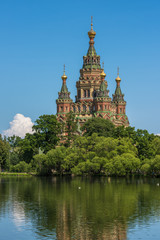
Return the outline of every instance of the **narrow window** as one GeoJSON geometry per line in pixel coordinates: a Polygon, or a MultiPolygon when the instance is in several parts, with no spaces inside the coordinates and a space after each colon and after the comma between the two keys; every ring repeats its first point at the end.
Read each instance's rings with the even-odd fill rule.
{"type": "Polygon", "coordinates": [[[82,97],[81,96],[81,92],[82,91],[78,90],[78,98],[82,97]]]}
{"type": "Polygon", "coordinates": [[[86,111],[86,107],[87,106],[83,105],[83,111],[86,111]]]}
{"type": "Polygon", "coordinates": [[[88,90],[88,99],[90,96],[90,90],[88,90]]]}

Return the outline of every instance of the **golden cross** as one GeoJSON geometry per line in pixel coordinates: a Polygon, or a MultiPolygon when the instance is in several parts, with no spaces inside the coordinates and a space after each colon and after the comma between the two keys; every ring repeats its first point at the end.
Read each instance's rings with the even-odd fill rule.
{"type": "Polygon", "coordinates": [[[117,74],[119,77],[119,67],[117,67],[117,74]]]}
{"type": "Polygon", "coordinates": [[[104,70],[104,62],[102,62],[102,67],[104,70]]]}
{"type": "Polygon", "coordinates": [[[93,16],[91,16],[91,29],[93,29],[93,16]]]}
{"type": "Polygon", "coordinates": [[[64,65],[64,75],[65,73],[65,63],[64,65]]]}

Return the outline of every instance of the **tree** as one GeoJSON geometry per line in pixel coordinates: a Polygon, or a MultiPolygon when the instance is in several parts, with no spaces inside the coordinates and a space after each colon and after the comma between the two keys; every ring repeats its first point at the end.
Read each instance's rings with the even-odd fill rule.
{"type": "Polygon", "coordinates": [[[112,137],[113,135],[114,130],[115,126],[114,125],[111,121],[107,119],[97,118],[91,118],[93,119],[89,119],[87,122],[86,121],[82,127],[82,130],[85,131],[84,134],[86,136],[90,136],[94,133],[96,133],[99,135],[97,136],[112,137]]]}
{"type": "Polygon", "coordinates": [[[52,175],[53,171],[54,172],[58,174],[62,174],[63,173],[63,169],[64,159],[66,156],[66,149],[63,145],[62,147],[58,147],[49,151],[45,154],[38,154],[34,156],[35,163],[36,167],[38,173],[44,175],[52,175]]]}
{"type": "Polygon", "coordinates": [[[128,153],[123,153],[125,154],[115,156],[113,159],[108,159],[107,163],[105,164],[105,168],[106,174],[114,175],[119,176],[124,176],[128,174],[132,174],[139,170],[140,166],[140,160],[133,155],[134,154],[128,153]]]}
{"type": "Polygon", "coordinates": [[[66,146],[70,146],[71,141],[73,141],[76,133],[77,127],[77,122],[75,120],[75,115],[71,112],[67,114],[66,125],[65,124],[67,136],[66,146]]]}
{"type": "Polygon", "coordinates": [[[138,151],[138,155],[141,160],[145,159],[146,158],[153,158],[151,157],[155,156],[155,152],[152,146],[152,141],[153,141],[155,137],[154,134],[149,134],[147,130],[145,130],[137,129],[136,134],[136,140],[135,138],[136,144],[135,142],[138,151]]]}
{"type": "Polygon", "coordinates": [[[16,172],[27,172],[27,173],[31,171],[31,164],[27,164],[26,162],[22,161],[17,164],[13,166],[11,166],[11,171],[16,172]]]}
{"type": "Polygon", "coordinates": [[[38,147],[40,147],[44,152],[45,153],[52,149],[53,147],[54,149],[59,140],[58,133],[59,135],[61,130],[61,126],[60,124],[57,120],[55,115],[41,115],[35,122],[37,123],[33,126],[33,130],[35,131],[35,134],[37,142],[38,147]]]}
{"type": "Polygon", "coordinates": [[[18,145],[21,140],[22,139],[18,136],[13,135],[13,136],[7,138],[7,139],[9,143],[13,150],[15,147],[18,147],[18,145]]]}
{"type": "Polygon", "coordinates": [[[0,134],[0,172],[1,170],[1,169],[5,169],[5,168],[7,164],[8,159],[9,161],[9,152],[10,148],[9,144],[4,136],[4,140],[0,134]]]}
{"type": "Polygon", "coordinates": [[[155,155],[160,155],[160,137],[159,136],[155,136],[155,138],[153,140],[151,146],[152,144],[152,149],[154,149],[155,153],[155,155]]]}
{"type": "Polygon", "coordinates": [[[30,163],[33,158],[34,155],[37,154],[39,149],[38,150],[37,137],[36,133],[32,134],[27,133],[24,139],[21,139],[18,144],[19,148],[19,157],[21,161],[25,161],[26,163],[30,163]]]}

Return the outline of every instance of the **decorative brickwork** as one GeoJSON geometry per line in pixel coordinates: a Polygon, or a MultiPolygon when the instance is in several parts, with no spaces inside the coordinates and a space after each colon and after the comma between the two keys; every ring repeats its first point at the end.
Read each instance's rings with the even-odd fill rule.
{"type": "Polygon", "coordinates": [[[109,91],[107,88],[108,85],[105,79],[106,75],[103,68],[101,68],[100,60],[100,56],[96,52],[94,45],[94,40],[96,33],[93,29],[93,24],[91,24],[91,30],[87,33],[90,39],[89,44],[89,48],[86,56],[83,57],[83,66],[80,70],[80,75],[79,79],[76,83],[77,93],[76,98],[74,103],[70,97],[70,93],[68,90],[66,83],[67,76],[65,74],[65,68],[62,78],[62,86],[61,90],[58,94],[58,99],[56,100],[57,106],[57,117],[59,121],[65,122],[66,114],[71,111],[75,113],[76,121],[81,125],[90,118],[99,117],[110,120],[117,126],[129,126],[129,122],[125,112],[126,105],[126,101],[124,99],[124,94],[121,93],[119,71],[118,69],[118,75],[116,79],[116,89],[112,99],[109,96],[109,91]]]}

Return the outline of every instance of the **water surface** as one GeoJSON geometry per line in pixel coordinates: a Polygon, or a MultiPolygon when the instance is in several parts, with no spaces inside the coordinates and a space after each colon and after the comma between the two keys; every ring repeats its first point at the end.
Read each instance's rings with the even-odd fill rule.
{"type": "Polygon", "coordinates": [[[46,240],[50,239],[65,240],[123,240],[128,239],[133,240],[138,239],[153,240],[160,240],[160,188],[157,184],[160,180],[158,179],[118,179],[102,177],[98,178],[84,178],[78,177],[74,178],[68,177],[39,178],[35,177],[0,177],[0,224],[1,240],[26,240],[31,239],[46,240]]]}

